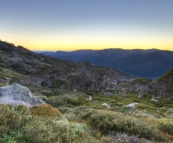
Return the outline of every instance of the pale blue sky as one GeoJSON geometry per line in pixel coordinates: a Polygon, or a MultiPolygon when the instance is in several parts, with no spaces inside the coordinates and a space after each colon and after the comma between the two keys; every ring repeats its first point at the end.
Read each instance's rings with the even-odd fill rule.
{"type": "Polygon", "coordinates": [[[92,48],[94,49],[113,48],[156,48],[173,50],[173,0],[0,0],[0,15],[1,19],[0,24],[0,39],[13,43],[17,45],[22,45],[33,50],[67,50],[92,48]]]}

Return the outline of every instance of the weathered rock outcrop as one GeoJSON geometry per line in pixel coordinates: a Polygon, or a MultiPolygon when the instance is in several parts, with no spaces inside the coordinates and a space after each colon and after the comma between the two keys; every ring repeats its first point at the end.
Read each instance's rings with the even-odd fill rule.
{"type": "Polygon", "coordinates": [[[108,108],[110,108],[110,107],[107,103],[103,103],[102,106],[104,106],[108,108]]]}
{"type": "Polygon", "coordinates": [[[124,106],[126,108],[130,108],[135,109],[137,104],[139,103],[132,103],[124,106]]]}
{"type": "Polygon", "coordinates": [[[1,87],[0,90],[0,104],[12,104],[14,106],[21,105],[25,105],[30,107],[40,104],[46,104],[45,102],[40,99],[36,98],[28,88],[16,83],[13,84],[1,87]]]}

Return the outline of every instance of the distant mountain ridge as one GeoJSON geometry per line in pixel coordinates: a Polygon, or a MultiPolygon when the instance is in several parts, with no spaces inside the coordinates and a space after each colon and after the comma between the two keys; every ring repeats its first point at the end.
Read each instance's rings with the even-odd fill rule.
{"type": "Polygon", "coordinates": [[[69,60],[76,62],[82,62],[87,61],[97,65],[108,66],[140,77],[149,78],[156,78],[163,75],[169,70],[173,69],[173,53],[172,51],[160,50],[156,49],[142,50],[138,49],[130,50],[126,50],[118,48],[117,49],[113,49],[95,50],[80,50],[69,52],[58,51],[56,52],[42,52],[42,54],[48,55],[54,57],[62,59],[69,60]]]}
{"type": "Polygon", "coordinates": [[[46,87],[50,87],[52,88],[57,87],[62,88],[82,90],[89,90],[102,91],[111,87],[113,82],[121,79],[125,79],[129,80],[135,77],[126,73],[110,68],[102,66],[93,65],[89,62],[76,63],[68,60],[64,60],[56,58],[50,56],[46,56],[42,54],[38,54],[31,51],[21,46],[15,46],[14,44],[2,41],[0,41],[0,84],[4,85],[5,84],[18,83],[24,86],[46,87]],[[7,73],[8,70],[8,74],[15,72],[15,76],[9,76],[5,79],[3,74],[7,73]],[[7,80],[5,80],[8,79],[8,83],[7,80]]]}

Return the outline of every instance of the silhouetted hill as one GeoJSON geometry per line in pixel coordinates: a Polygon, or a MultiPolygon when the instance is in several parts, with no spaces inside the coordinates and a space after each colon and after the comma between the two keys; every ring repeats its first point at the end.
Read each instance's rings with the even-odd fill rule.
{"type": "Polygon", "coordinates": [[[65,59],[78,62],[88,61],[93,63],[94,64],[108,66],[131,74],[134,75],[147,78],[155,78],[164,74],[169,70],[173,68],[173,52],[171,51],[164,51],[156,49],[142,50],[137,49],[133,50],[113,49],[106,49],[104,50],[82,50],[70,52],[58,52],[60,51],[54,52],[43,52],[43,54],[48,55],[62,59],[65,59]]]}
{"type": "MultiPolygon", "coordinates": [[[[120,77],[133,78],[132,76],[126,73],[106,67],[93,65],[89,62],[76,63],[71,61],[63,60],[56,58],[39,54],[32,52],[21,46],[17,46],[17,47],[13,44],[1,41],[0,42],[0,72],[1,70],[3,75],[5,70],[12,70],[21,74],[15,74],[20,76],[14,76],[10,79],[10,83],[15,83],[13,82],[19,83],[23,85],[30,86],[36,86],[53,87],[77,89],[88,90],[94,90],[101,91],[109,87],[110,83],[116,80],[120,77]]],[[[77,51],[81,54],[83,52],[77,51]]]]}
{"type": "Polygon", "coordinates": [[[72,62],[63,60],[46,56],[45,55],[37,54],[21,46],[14,46],[14,44],[9,43],[2,41],[0,41],[0,63],[4,64],[7,68],[13,69],[19,72],[25,73],[26,74],[30,74],[35,72],[40,69],[54,65],[58,65],[61,67],[63,67],[69,64],[74,63],[72,62]]]}

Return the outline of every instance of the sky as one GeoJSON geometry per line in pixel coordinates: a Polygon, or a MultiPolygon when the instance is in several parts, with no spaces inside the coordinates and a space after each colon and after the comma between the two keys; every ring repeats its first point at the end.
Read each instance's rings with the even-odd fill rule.
{"type": "Polygon", "coordinates": [[[30,50],[50,50],[59,51],[57,50],[69,51],[81,49],[98,49],[112,48],[135,49],[148,49],[155,48],[165,50],[173,50],[173,0],[0,0],[0,40],[23,46],[30,50]]]}

